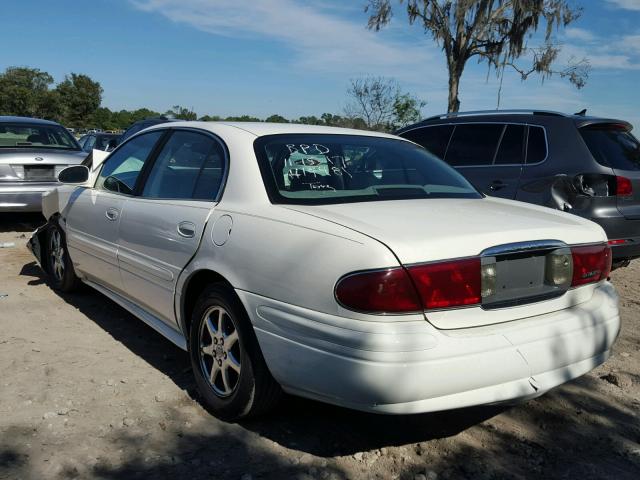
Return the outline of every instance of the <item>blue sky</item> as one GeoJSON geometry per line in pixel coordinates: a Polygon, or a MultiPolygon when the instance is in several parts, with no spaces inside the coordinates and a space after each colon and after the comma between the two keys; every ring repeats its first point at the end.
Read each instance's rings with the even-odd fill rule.
{"type": "MultiPolygon", "coordinates": [[[[194,108],[198,114],[238,115],[247,113],[263,117],[276,113],[289,117],[327,112],[342,113],[347,100],[345,91],[351,78],[367,75],[395,77],[404,89],[426,100],[425,116],[446,111],[447,79],[443,53],[418,26],[409,27],[401,9],[390,26],[378,34],[366,30],[365,0],[94,0],[87,2],[64,0],[26,0],[4,3],[0,41],[5,48],[0,56],[0,69],[15,65],[36,67],[51,73],[58,82],[69,72],[86,73],[103,84],[104,92],[103,104],[113,109],[147,107],[163,111],[177,104],[194,108]]],[[[562,58],[588,56],[593,67],[587,86],[579,92],[566,81],[555,77],[542,84],[537,77],[522,83],[515,73],[505,75],[501,108],[543,108],[571,112],[587,107],[590,113],[625,118],[640,127],[640,0],[582,0],[584,16],[556,38],[564,44],[562,58]]],[[[472,59],[464,73],[460,94],[463,110],[495,108],[498,84],[495,75],[472,59]]]]}

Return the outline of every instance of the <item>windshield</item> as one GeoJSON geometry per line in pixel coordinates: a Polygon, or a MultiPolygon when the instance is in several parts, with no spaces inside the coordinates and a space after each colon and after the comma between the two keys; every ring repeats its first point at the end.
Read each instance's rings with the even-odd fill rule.
{"type": "Polygon", "coordinates": [[[21,123],[17,124],[0,123],[0,148],[35,148],[79,150],[79,146],[75,140],[67,130],[63,127],[58,125],[26,124],[21,123]]]}
{"type": "Polygon", "coordinates": [[[261,137],[255,141],[254,147],[259,161],[264,181],[273,203],[320,204],[388,200],[414,198],[481,198],[481,196],[463,176],[424,149],[406,141],[382,137],[326,134],[286,134],[261,137]]]}

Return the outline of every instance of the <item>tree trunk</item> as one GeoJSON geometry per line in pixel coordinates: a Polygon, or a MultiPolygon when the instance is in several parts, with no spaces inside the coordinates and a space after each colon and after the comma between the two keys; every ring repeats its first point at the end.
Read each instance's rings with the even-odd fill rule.
{"type": "Polygon", "coordinates": [[[448,113],[459,112],[460,102],[458,96],[459,86],[459,82],[460,78],[455,71],[449,74],[449,85],[448,108],[448,113]]]}
{"type": "Polygon", "coordinates": [[[448,64],[449,78],[449,86],[448,109],[448,113],[459,112],[460,102],[458,96],[459,88],[459,84],[464,66],[463,62],[461,66],[459,62],[451,62],[448,64]]]}

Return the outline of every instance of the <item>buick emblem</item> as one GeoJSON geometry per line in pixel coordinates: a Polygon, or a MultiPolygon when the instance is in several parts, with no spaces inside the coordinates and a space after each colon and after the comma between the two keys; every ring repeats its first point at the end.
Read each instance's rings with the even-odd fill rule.
{"type": "Polygon", "coordinates": [[[40,156],[36,157],[33,159],[37,161],[42,161],[44,160],[43,157],[38,157],[40,156]]]}

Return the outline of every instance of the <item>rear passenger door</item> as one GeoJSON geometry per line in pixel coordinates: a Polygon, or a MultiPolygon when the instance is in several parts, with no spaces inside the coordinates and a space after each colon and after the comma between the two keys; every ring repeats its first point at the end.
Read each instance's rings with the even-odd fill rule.
{"type": "Polygon", "coordinates": [[[515,199],[521,174],[524,155],[524,143],[526,126],[518,124],[480,123],[456,124],[446,151],[445,161],[453,166],[480,190],[488,195],[510,199],[515,199]]]}
{"type": "Polygon", "coordinates": [[[212,135],[201,131],[188,129],[170,129],[171,133],[150,167],[143,173],[147,177],[135,196],[128,199],[121,218],[118,243],[118,257],[124,290],[129,298],[164,322],[175,328],[174,299],[175,286],[180,273],[196,253],[209,216],[218,199],[226,170],[227,160],[226,150],[221,141],[212,135]]]}

